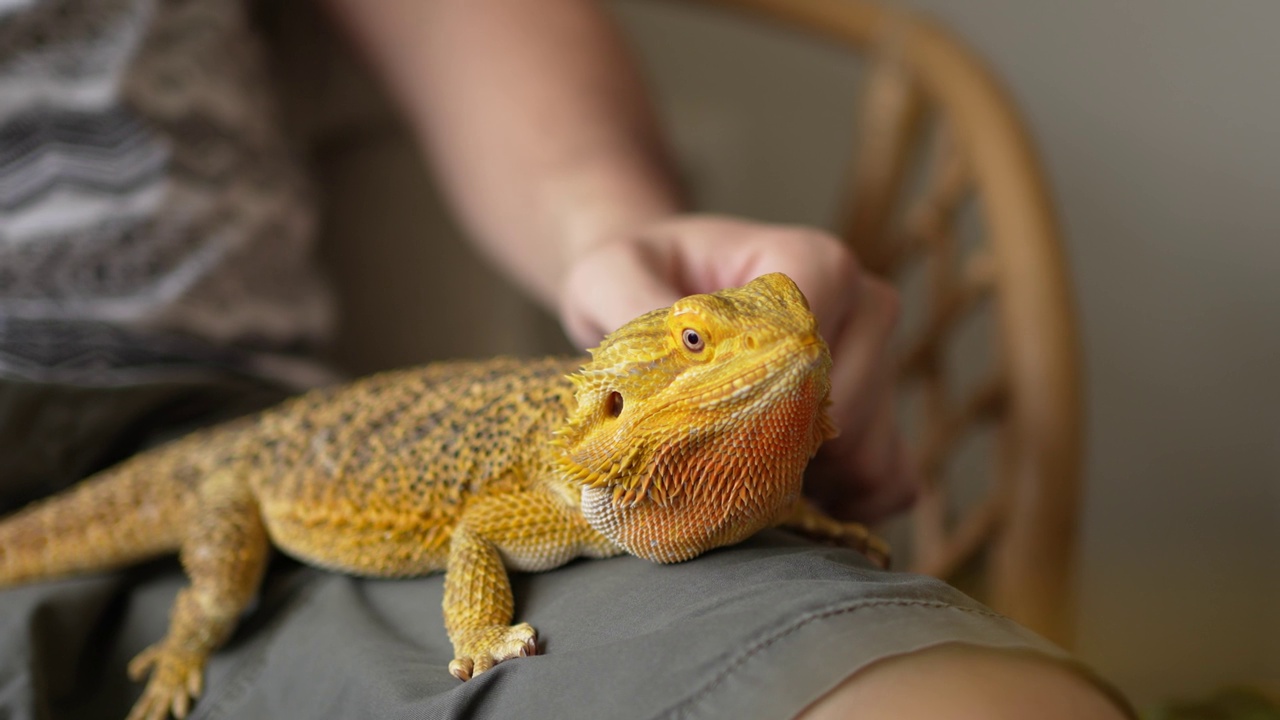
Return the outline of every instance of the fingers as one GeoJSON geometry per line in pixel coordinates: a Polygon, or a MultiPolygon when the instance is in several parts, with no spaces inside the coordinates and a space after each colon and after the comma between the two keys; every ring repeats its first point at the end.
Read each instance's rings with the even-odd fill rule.
{"type": "Polygon", "coordinates": [[[810,476],[813,491],[825,508],[836,516],[874,522],[911,506],[917,491],[905,443],[898,428],[894,411],[892,362],[888,349],[900,313],[897,291],[881,279],[858,272],[856,300],[832,338],[832,415],[842,434],[824,448],[810,476]]]}
{"type": "Polygon", "coordinates": [[[862,435],[846,449],[847,455],[839,459],[838,465],[851,471],[857,478],[856,484],[844,483],[844,492],[836,494],[832,499],[832,513],[837,517],[854,518],[873,523],[884,519],[907,509],[914,503],[919,489],[907,446],[897,424],[894,411],[892,387],[886,385],[882,390],[875,414],[862,435]]]}
{"type": "Polygon", "coordinates": [[[619,242],[597,248],[570,269],[563,286],[560,314],[565,330],[573,341],[583,347],[594,346],[604,335],[645,312],[673,304],[681,295],[670,282],[671,272],[664,266],[668,261],[652,246],[636,242],[619,242]]]}
{"type": "Polygon", "coordinates": [[[892,381],[888,348],[899,314],[897,292],[884,281],[871,276],[859,274],[855,281],[859,288],[854,306],[846,310],[844,322],[828,337],[834,363],[831,373],[833,412],[841,423],[841,431],[851,437],[862,436],[877,408],[872,399],[881,396],[880,389],[892,381]]]}
{"type": "Polygon", "coordinates": [[[761,275],[774,272],[784,273],[797,283],[817,315],[823,336],[828,339],[845,322],[847,314],[856,304],[861,272],[855,256],[840,240],[827,233],[811,228],[760,223],[710,215],[684,217],[658,225],[638,240],[666,260],[662,271],[670,274],[679,289],[689,292],[711,292],[725,288],[740,286],[761,275]]]}
{"type": "Polygon", "coordinates": [[[833,353],[831,414],[842,434],[822,449],[808,476],[809,488],[828,511],[850,519],[877,520],[910,504],[915,494],[913,475],[894,416],[888,346],[899,315],[897,293],[890,285],[863,272],[852,252],[838,238],[814,229],[763,224],[715,216],[682,216],[638,230],[637,234],[594,249],[576,261],[566,275],[561,297],[561,318],[570,337],[584,346],[594,345],[604,335],[648,310],[670,305],[683,295],[741,285],[769,271],[788,274],[805,294],[833,353]]]}
{"type": "Polygon", "coordinates": [[[749,261],[731,284],[740,285],[759,275],[771,272],[781,272],[789,276],[803,292],[819,322],[820,332],[829,343],[835,341],[841,330],[850,325],[850,317],[862,304],[861,294],[865,289],[864,276],[854,255],[836,238],[826,233],[806,228],[766,226],[757,230],[745,240],[750,250],[749,261]]]}
{"type": "Polygon", "coordinates": [[[635,235],[595,247],[571,265],[562,284],[559,308],[562,322],[573,341],[586,345],[594,344],[604,335],[646,311],[669,305],[684,295],[739,286],[760,275],[779,271],[791,277],[805,294],[818,317],[823,335],[828,338],[844,323],[848,310],[856,305],[859,271],[855,257],[834,237],[813,229],[762,224],[715,216],[684,216],[640,230],[635,235]]]}

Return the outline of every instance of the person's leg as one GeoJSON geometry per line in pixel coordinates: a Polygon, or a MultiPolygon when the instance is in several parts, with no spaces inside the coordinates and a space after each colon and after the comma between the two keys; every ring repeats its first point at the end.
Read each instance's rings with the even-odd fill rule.
{"type": "Polygon", "coordinates": [[[882,660],[853,675],[801,713],[800,720],[877,719],[912,720],[916,718],[935,720],[1011,720],[1034,717],[1043,720],[1121,720],[1128,717],[1108,696],[1081,675],[1056,662],[1023,654],[952,645],[882,660]]]}

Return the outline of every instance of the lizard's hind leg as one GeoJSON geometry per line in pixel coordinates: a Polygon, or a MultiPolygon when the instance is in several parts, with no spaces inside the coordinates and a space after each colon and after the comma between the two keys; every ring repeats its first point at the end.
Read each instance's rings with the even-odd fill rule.
{"type": "Polygon", "coordinates": [[[127,720],[164,720],[170,713],[177,718],[186,717],[191,701],[202,691],[204,666],[210,654],[228,638],[240,615],[257,592],[269,554],[268,539],[253,492],[242,478],[226,472],[211,476],[202,483],[182,545],[180,557],[191,584],[177,595],[166,638],[139,654],[129,665],[130,676],[137,681],[150,670],[149,682],[127,720]]]}
{"type": "Polygon", "coordinates": [[[877,566],[882,569],[889,569],[891,554],[888,544],[869,530],[866,526],[859,523],[837,521],[819,510],[806,499],[801,498],[795,506],[779,523],[781,527],[791,530],[816,542],[853,549],[864,554],[877,566]]]}

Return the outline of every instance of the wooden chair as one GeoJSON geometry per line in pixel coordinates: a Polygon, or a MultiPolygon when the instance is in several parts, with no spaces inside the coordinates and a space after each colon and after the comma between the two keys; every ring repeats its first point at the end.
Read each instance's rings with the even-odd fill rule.
{"type": "Polygon", "coordinates": [[[910,569],[954,581],[980,564],[979,586],[963,586],[999,611],[1065,646],[1072,643],[1071,607],[1082,444],[1081,376],[1075,315],[1059,235],[1046,183],[1025,129],[1006,93],[975,55],[939,26],[913,14],[854,0],[698,0],[741,11],[845,45],[867,56],[870,67],[840,230],[872,272],[897,279],[920,268],[925,292],[923,322],[907,330],[897,378],[901,391],[917,393],[923,401],[917,463],[926,489],[913,513],[910,569]],[[947,475],[965,438],[980,430],[995,433],[994,472],[983,496],[959,509],[947,475]],[[980,314],[990,315],[994,342],[985,379],[958,390],[949,366],[958,327],[980,314]],[[973,251],[963,249],[957,222],[966,212],[976,214],[985,232],[973,251]]]}

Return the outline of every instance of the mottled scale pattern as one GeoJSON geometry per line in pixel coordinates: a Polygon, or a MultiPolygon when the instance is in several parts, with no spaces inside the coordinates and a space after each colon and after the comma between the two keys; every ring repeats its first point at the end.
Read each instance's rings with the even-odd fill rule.
{"type": "Polygon", "coordinates": [[[315,565],[357,574],[392,577],[444,570],[444,621],[455,650],[450,672],[464,681],[504,660],[538,652],[536,631],[526,623],[514,623],[509,570],[547,571],[577,557],[601,558],[625,552],[660,562],[677,562],[744,538],[765,526],[782,524],[820,540],[850,546],[887,561],[886,548],[860,526],[835,522],[799,499],[804,466],[833,429],[827,415],[830,357],[803,295],[789,278],[774,273],[739,288],[683,298],[672,306],[645,314],[607,337],[588,359],[507,359],[442,363],[376,375],[341,387],[314,391],[254,416],[193,434],[110,468],[63,495],[42,501],[0,522],[0,586],[120,566],[176,550],[191,582],[176,599],[168,635],[130,664],[130,676],[149,681],[129,720],[183,718],[200,691],[206,659],[224,641],[256,593],[272,545],[315,565]]]}
{"type": "Polygon", "coordinates": [[[450,531],[470,497],[527,490],[548,464],[550,432],[565,418],[574,401],[567,374],[581,366],[584,359],[521,360],[504,358],[480,362],[451,362],[376,375],[341,389],[311,392],[264,416],[254,435],[258,450],[253,457],[253,482],[274,541],[281,547],[316,564],[361,574],[389,576],[413,575],[444,568],[450,531]]]}

